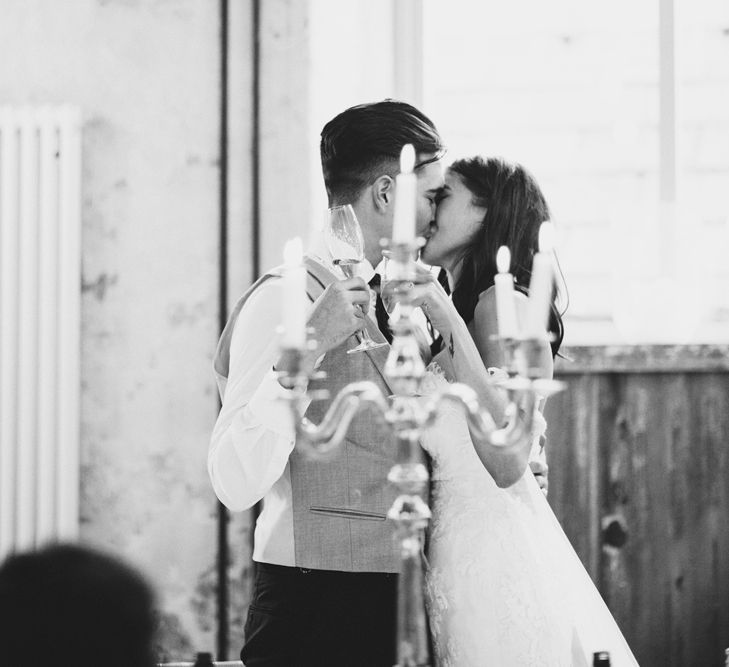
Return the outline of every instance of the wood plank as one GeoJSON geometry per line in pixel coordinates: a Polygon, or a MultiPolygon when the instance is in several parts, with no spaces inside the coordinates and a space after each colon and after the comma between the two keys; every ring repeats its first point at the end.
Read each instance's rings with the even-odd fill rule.
{"type": "Polygon", "coordinates": [[[602,594],[620,626],[632,625],[632,593],[624,548],[634,541],[629,503],[631,499],[629,492],[632,470],[631,451],[625,404],[621,399],[625,390],[623,378],[615,376],[603,376],[603,382],[605,386],[600,404],[596,408],[600,415],[600,435],[599,452],[595,462],[599,469],[601,497],[601,514],[597,519],[600,532],[600,569],[599,584],[602,594]]]}
{"type": "Polygon", "coordinates": [[[729,486],[729,374],[723,371],[656,373],[649,369],[644,372],[566,374],[567,391],[550,399],[545,412],[548,423],[548,458],[550,466],[550,501],[569,538],[601,590],[641,665],[723,665],[723,648],[729,646],[729,486]],[[621,546],[602,545],[595,536],[605,518],[620,517],[627,529],[627,541],[621,546]],[[597,498],[599,513],[595,512],[593,498],[597,498]]]}
{"type": "Polygon", "coordinates": [[[687,562],[687,585],[693,596],[690,616],[687,620],[691,638],[688,655],[692,661],[699,659],[699,664],[720,665],[724,647],[729,646],[729,522],[727,516],[727,458],[726,453],[728,426],[729,386],[724,375],[691,377],[691,416],[690,429],[692,436],[691,449],[688,457],[691,462],[687,481],[691,494],[687,534],[690,550],[687,562]]]}
{"type": "Polygon", "coordinates": [[[665,664],[667,657],[664,644],[665,633],[656,622],[655,610],[665,606],[659,590],[652,583],[656,575],[656,547],[663,548],[665,530],[661,508],[664,504],[660,499],[664,493],[663,477],[657,474],[649,459],[655,434],[649,422],[656,417],[655,406],[650,403],[656,389],[645,378],[624,376],[621,380],[621,394],[620,413],[624,416],[621,428],[625,439],[628,469],[626,477],[624,509],[631,539],[623,550],[624,565],[630,583],[629,618],[624,617],[619,620],[639,662],[645,664],[665,664]]]}
{"type": "Polygon", "coordinates": [[[592,346],[568,347],[561,350],[568,359],[558,358],[555,365],[555,375],[560,376],[589,373],[665,373],[688,372],[713,372],[729,370],[729,345],[694,345],[690,346],[674,345],[641,345],[636,346],[592,346]]]}
{"type": "Polygon", "coordinates": [[[594,518],[597,514],[598,495],[594,487],[595,479],[590,470],[597,445],[596,429],[592,406],[597,385],[594,378],[587,376],[570,378],[568,390],[550,398],[545,407],[545,416],[548,422],[547,439],[547,458],[550,469],[550,484],[549,501],[565,532],[589,573],[597,582],[598,568],[598,533],[594,518]]]}
{"type": "Polygon", "coordinates": [[[690,626],[691,612],[695,604],[694,591],[687,582],[692,568],[690,563],[691,545],[689,536],[691,501],[691,488],[688,480],[691,474],[691,451],[692,441],[687,374],[669,376],[656,388],[657,396],[661,396],[665,411],[661,418],[664,422],[652,424],[658,434],[663,436],[656,443],[658,449],[652,458],[658,474],[662,474],[666,487],[667,501],[661,511],[666,529],[662,551],[655,554],[656,574],[653,578],[653,586],[663,588],[655,594],[665,596],[665,622],[658,621],[667,633],[662,644],[668,649],[668,664],[677,666],[691,663],[698,655],[692,651],[693,635],[690,626]]]}

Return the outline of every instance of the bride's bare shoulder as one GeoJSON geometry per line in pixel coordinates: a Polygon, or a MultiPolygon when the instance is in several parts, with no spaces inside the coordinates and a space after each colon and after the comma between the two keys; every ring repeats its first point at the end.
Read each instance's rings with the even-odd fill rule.
{"type": "MultiPolygon", "coordinates": [[[[480,293],[479,298],[474,311],[474,322],[477,331],[485,332],[489,335],[497,333],[497,319],[496,293],[495,288],[493,285],[480,293]]],[[[528,299],[526,295],[516,289],[514,292],[514,299],[516,306],[518,320],[522,322],[524,318],[528,299]]]]}
{"type": "MultiPolygon", "coordinates": [[[[493,309],[494,314],[496,310],[496,293],[495,286],[492,285],[480,293],[476,309],[493,309]]],[[[528,299],[524,293],[518,290],[514,290],[514,298],[518,308],[527,303],[528,299]]]]}
{"type": "MultiPolygon", "coordinates": [[[[498,325],[495,287],[491,286],[479,294],[479,298],[474,310],[473,322],[470,328],[473,338],[486,367],[500,367],[503,363],[503,352],[497,339],[498,335],[498,325]]],[[[514,296],[516,304],[518,321],[523,321],[525,307],[528,299],[520,291],[515,291],[514,296]]]]}

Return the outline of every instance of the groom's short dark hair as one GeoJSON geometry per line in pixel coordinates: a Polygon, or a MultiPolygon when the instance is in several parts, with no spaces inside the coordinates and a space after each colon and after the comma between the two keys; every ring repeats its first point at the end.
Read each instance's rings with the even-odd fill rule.
{"type": "Polygon", "coordinates": [[[442,157],[445,149],[433,122],[419,110],[409,104],[390,99],[378,102],[358,105],[343,111],[326,124],[321,133],[320,153],[324,180],[330,203],[352,203],[358,198],[362,190],[384,173],[394,177],[399,171],[399,157],[403,146],[408,143],[413,145],[418,155],[434,154],[436,159],[442,157]]]}

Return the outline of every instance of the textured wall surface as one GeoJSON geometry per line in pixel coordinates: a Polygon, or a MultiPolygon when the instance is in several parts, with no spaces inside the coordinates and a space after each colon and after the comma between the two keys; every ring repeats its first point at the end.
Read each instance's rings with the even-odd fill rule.
{"type": "Polygon", "coordinates": [[[283,261],[282,250],[285,239],[297,236],[306,239],[309,229],[310,196],[308,167],[311,144],[308,125],[310,88],[309,71],[310,58],[308,2],[297,0],[269,0],[261,3],[260,22],[260,52],[259,71],[260,115],[259,119],[260,217],[261,230],[259,247],[262,270],[279,264],[283,261]]]}
{"type": "Polygon", "coordinates": [[[121,555],[142,569],[158,588],[163,610],[163,658],[187,658],[194,650],[213,650],[215,629],[216,507],[205,469],[207,442],[217,403],[209,363],[217,332],[219,60],[219,20],[217,3],[194,0],[73,0],[60,3],[52,0],[4,0],[0,25],[0,101],[11,104],[70,102],[82,108],[83,120],[82,511],[82,539],[121,555]]]}

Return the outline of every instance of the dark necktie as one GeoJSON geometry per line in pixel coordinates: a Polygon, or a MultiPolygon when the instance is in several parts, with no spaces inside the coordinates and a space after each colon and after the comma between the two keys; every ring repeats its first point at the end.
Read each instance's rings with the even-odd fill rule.
{"type": "Polygon", "coordinates": [[[389,343],[392,343],[392,332],[389,323],[389,316],[384,306],[380,293],[381,276],[376,272],[368,284],[376,293],[375,313],[378,327],[389,343]]]}
{"type": "MultiPolygon", "coordinates": [[[[443,339],[441,335],[435,336],[435,332],[429,320],[427,326],[432,341],[431,346],[431,358],[436,356],[443,346],[443,339]]],[[[440,269],[437,279],[441,286],[443,287],[447,294],[451,293],[450,287],[448,283],[447,274],[445,269],[440,269]]]]}

